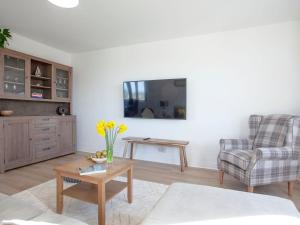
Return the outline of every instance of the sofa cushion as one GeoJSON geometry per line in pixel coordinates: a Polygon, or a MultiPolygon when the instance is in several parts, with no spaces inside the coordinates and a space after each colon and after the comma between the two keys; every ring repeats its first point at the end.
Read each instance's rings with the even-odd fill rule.
{"type": "Polygon", "coordinates": [[[267,147],[282,147],[284,144],[285,138],[287,134],[288,128],[288,123],[292,116],[288,115],[270,115],[268,116],[264,116],[261,122],[257,133],[254,142],[254,148],[267,147]]]}
{"type": "Polygon", "coordinates": [[[5,199],[9,197],[10,196],[0,193],[0,202],[5,199]]]}
{"type": "Polygon", "coordinates": [[[33,219],[33,221],[43,221],[52,224],[69,225],[87,225],[87,224],[76,219],[71,218],[66,216],[54,213],[50,210],[48,210],[48,211],[33,219]]]}
{"type": "Polygon", "coordinates": [[[56,214],[49,210],[49,211],[46,212],[37,217],[36,217],[31,220],[13,220],[3,221],[3,225],[59,225],[87,225],[87,224],[75,219],[67,217],[63,215],[56,214]]]}
{"type": "Polygon", "coordinates": [[[252,150],[233,150],[231,151],[222,151],[220,155],[220,159],[236,166],[244,170],[246,170],[251,160],[251,158],[254,153],[252,150]]]}
{"type": "Polygon", "coordinates": [[[229,225],[236,224],[298,224],[300,221],[299,213],[294,204],[290,200],[272,196],[237,191],[200,185],[178,183],[174,183],[170,187],[141,225],[159,225],[184,224],[188,225],[209,224],[224,224],[229,225]],[[232,223],[231,219],[241,219],[235,223],[232,223]],[[277,218],[281,218],[282,223],[277,223],[277,218]],[[228,220],[229,222],[225,223],[221,220],[228,220]],[[293,219],[295,223],[290,223],[293,219]],[[283,217],[286,222],[282,221],[283,217]],[[249,223],[252,219],[253,223],[249,223]]]}
{"type": "Polygon", "coordinates": [[[0,221],[4,220],[17,219],[26,220],[31,219],[45,212],[41,209],[18,199],[12,197],[8,197],[0,201],[0,221]]]}

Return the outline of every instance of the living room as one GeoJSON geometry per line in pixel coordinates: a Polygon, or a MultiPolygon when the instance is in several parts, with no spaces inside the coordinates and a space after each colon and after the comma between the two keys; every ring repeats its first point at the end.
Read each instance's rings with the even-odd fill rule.
{"type": "Polygon", "coordinates": [[[300,168],[300,118],[299,94],[300,68],[300,0],[229,0],[147,1],[143,0],[123,1],[44,0],[3,0],[0,4],[0,35],[2,46],[0,50],[0,180],[0,220],[4,224],[97,224],[105,225],[220,224],[260,223],[270,221],[274,224],[299,224],[300,196],[299,172],[300,168]],[[91,165],[101,166],[100,174],[80,175],[82,169],[90,169],[91,165]],[[157,102],[157,107],[150,102],[157,102]]]}

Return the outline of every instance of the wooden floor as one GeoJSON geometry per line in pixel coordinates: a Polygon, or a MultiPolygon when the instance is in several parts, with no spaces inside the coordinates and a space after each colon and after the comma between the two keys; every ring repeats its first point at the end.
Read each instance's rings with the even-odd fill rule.
{"type": "MultiPolygon", "coordinates": [[[[168,184],[175,182],[184,182],[220,187],[218,180],[218,171],[195,168],[189,168],[183,173],[180,172],[178,166],[145,161],[135,160],[134,173],[134,178],[144,180],[161,183],[168,184]]],[[[54,167],[79,158],[83,157],[83,153],[78,153],[32,165],[9,171],[3,174],[0,174],[0,192],[9,195],[19,192],[47,181],[54,178],[54,174],[53,169],[54,167]]],[[[275,184],[257,187],[255,189],[255,193],[265,194],[288,198],[287,191],[287,183],[281,183],[279,184],[275,184]]],[[[223,188],[244,191],[246,187],[238,181],[230,177],[225,175],[223,188]]],[[[295,187],[293,196],[290,199],[294,202],[300,212],[300,185],[298,181],[295,187]]]]}

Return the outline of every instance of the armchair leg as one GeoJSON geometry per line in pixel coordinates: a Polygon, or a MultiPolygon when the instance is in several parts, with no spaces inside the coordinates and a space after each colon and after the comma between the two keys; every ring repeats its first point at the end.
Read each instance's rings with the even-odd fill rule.
{"type": "Polygon", "coordinates": [[[295,181],[289,181],[288,184],[288,194],[291,198],[293,190],[295,181]]]}
{"type": "Polygon", "coordinates": [[[254,187],[252,186],[248,186],[247,188],[247,192],[253,193],[254,191],[254,187]]]}
{"type": "Polygon", "coordinates": [[[219,170],[219,181],[222,186],[224,179],[224,172],[225,171],[219,170]]]}

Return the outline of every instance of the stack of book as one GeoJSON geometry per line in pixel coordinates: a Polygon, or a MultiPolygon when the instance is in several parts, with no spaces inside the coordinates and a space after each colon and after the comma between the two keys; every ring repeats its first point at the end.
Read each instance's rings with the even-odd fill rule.
{"type": "Polygon", "coordinates": [[[102,165],[98,164],[95,164],[88,167],[84,168],[79,168],[79,171],[80,175],[88,175],[101,173],[105,173],[106,171],[106,167],[102,165]]]}
{"type": "Polygon", "coordinates": [[[31,95],[32,98],[43,98],[43,94],[41,93],[39,93],[33,92],[31,95]]]}

